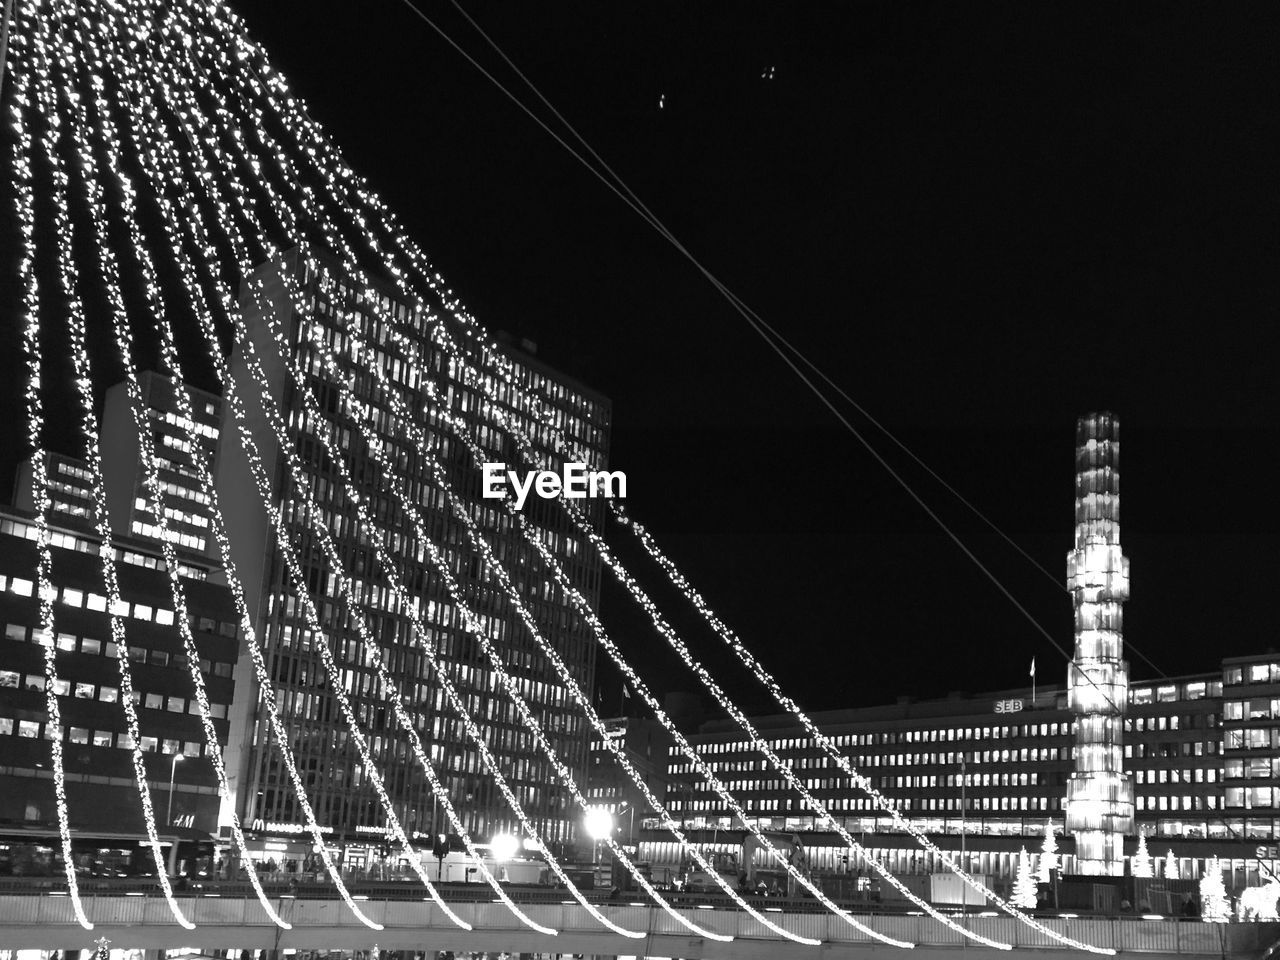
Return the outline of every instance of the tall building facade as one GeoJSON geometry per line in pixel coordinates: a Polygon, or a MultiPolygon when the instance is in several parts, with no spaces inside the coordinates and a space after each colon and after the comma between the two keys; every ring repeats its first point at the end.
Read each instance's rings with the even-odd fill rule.
{"type": "MultiPolygon", "coordinates": [[[[54,589],[56,687],[62,722],[61,730],[50,724],[46,706],[44,657],[35,582],[37,564],[36,525],[30,513],[0,510],[0,757],[0,821],[57,833],[53,778],[46,739],[57,738],[63,741],[69,820],[77,834],[142,833],[143,821],[130,754],[135,746],[141,748],[161,833],[190,828],[207,836],[217,829],[218,792],[189,671],[188,658],[177,628],[168,574],[155,546],[138,538],[118,537],[114,543],[122,605],[117,611],[124,623],[140,725],[136,744],[128,729],[120,702],[121,688],[117,645],[112,640],[100,559],[101,541],[89,531],[51,524],[52,585],[54,589]]],[[[192,631],[220,744],[226,745],[239,626],[231,596],[210,568],[186,563],[181,567],[192,631]]]]}
{"type": "MultiPolygon", "coordinates": [[[[338,838],[382,833],[386,818],[329,690],[317,644],[329,643],[348,691],[402,824],[413,836],[450,830],[410,752],[350,622],[351,609],[339,593],[298,503],[310,497],[332,533],[346,574],[358,584],[358,610],[381,643],[384,662],[466,827],[482,840],[516,823],[418,645],[428,642],[482,728],[489,747],[535,825],[553,842],[571,839],[580,818],[546,758],[537,751],[478,643],[471,637],[371,454],[338,399],[341,382],[374,410],[372,428],[390,444],[390,459],[408,483],[432,540],[444,550],[470,607],[478,614],[564,763],[580,778],[587,769],[586,725],[558,677],[523,629],[506,595],[488,581],[482,560],[431,479],[425,452],[397,427],[368,364],[380,364],[406,408],[414,412],[450,482],[507,566],[542,630],[582,686],[590,692],[595,666],[593,637],[501,507],[481,498],[481,471],[440,419],[441,403],[466,419],[490,458],[516,467],[515,445],[480,415],[487,399],[468,385],[430,335],[431,316],[385,287],[356,287],[332,262],[295,251],[257,271],[266,298],[242,293],[242,310],[271,395],[291,428],[305,489],[295,489],[239,344],[231,367],[257,445],[322,622],[323,636],[311,634],[229,415],[218,463],[219,496],[294,752],[319,821],[338,838]],[[304,414],[302,399],[270,338],[268,316],[286,338],[292,361],[335,428],[345,466],[367,497],[377,530],[364,530],[343,494],[339,474],[304,414]],[[382,536],[402,565],[398,572],[420,610],[424,636],[415,636],[410,615],[397,609],[375,557],[371,538],[382,536]],[[388,331],[389,316],[419,349],[415,365],[388,331]],[[349,348],[352,333],[375,351],[355,361],[349,348]],[[322,359],[321,345],[337,353],[339,370],[331,374],[322,359]],[[294,309],[293,293],[301,292],[306,315],[294,309]]],[[[280,757],[270,740],[257,695],[241,697],[232,726],[233,745],[245,760],[235,774],[238,810],[247,825],[286,834],[298,831],[303,818],[280,757]]],[[[609,400],[519,351],[509,352],[519,387],[548,407],[594,468],[606,463],[610,424],[609,400]]],[[[601,563],[555,503],[531,497],[523,511],[593,607],[598,603],[601,563]]],[[[499,406],[535,437],[540,451],[557,460],[546,432],[531,419],[529,403],[496,380],[499,406]]],[[[237,684],[256,688],[246,657],[242,655],[237,684]]],[[[598,524],[600,502],[586,500],[598,524]]]]}
{"type": "Polygon", "coordinates": [[[1110,413],[1083,416],[1077,423],[1075,494],[1075,546],[1067,561],[1067,583],[1074,609],[1075,650],[1068,676],[1068,698],[1075,730],[1074,770],[1067,785],[1066,826],[1075,839],[1078,867],[1083,874],[1122,875],[1124,868],[1123,838],[1134,833],[1132,784],[1124,771],[1123,723],[1128,701],[1128,665],[1123,658],[1123,604],[1129,593],[1129,564],[1120,547],[1119,498],[1119,423],[1110,413]]]}

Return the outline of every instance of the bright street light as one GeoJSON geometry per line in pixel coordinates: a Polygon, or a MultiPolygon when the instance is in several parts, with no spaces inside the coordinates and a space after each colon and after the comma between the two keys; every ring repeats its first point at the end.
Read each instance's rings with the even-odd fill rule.
{"type": "Polygon", "coordinates": [[[491,839],[490,850],[495,861],[504,862],[512,860],[519,849],[519,841],[514,835],[504,833],[496,835],[491,839]]]}
{"type": "Polygon", "coordinates": [[[612,835],[614,827],[614,817],[608,808],[603,806],[593,806],[586,811],[583,822],[584,827],[589,837],[594,841],[600,841],[608,838],[612,835]]]}

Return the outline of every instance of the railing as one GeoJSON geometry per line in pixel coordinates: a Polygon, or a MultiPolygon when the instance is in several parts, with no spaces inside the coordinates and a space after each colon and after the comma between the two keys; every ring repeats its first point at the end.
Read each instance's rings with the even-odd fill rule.
{"type": "MultiPolygon", "coordinates": [[[[1208,956],[1259,956],[1280,932],[1275,924],[1214,924],[1175,918],[1162,920],[1044,917],[1040,921],[1050,929],[1084,943],[1117,951],[1208,956]]],[[[101,927],[170,927],[180,939],[192,936],[179,931],[164,899],[136,892],[126,896],[89,894],[83,898],[87,915],[101,927]]],[[[183,913],[199,927],[229,929],[272,927],[271,921],[255,897],[202,894],[178,898],[183,913]]],[[[75,924],[69,897],[54,894],[36,895],[0,894],[0,930],[28,927],[59,928],[75,924]]],[[[359,903],[362,911],[391,930],[456,929],[437,905],[422,898],[420,889],[415,899],[368,899],[359,903]]],[[[856,917],[879,933],[923,946],[960,947],[965,941],[960,934],[927,917],[907,914],[867,912],[856,917]]],[[[785,911],[771,906],[770,918],[794,933],[833,943],[875,945],[874,939],[831,913],[785,911]]],[[[284,917],[297,928],[355,929],[362,925],[341,901],[285,896],[272,897],[284,917]]],[[[656,936],[688,937],[690,932],[673,917],[652,907],[604,901],[601,908],[608,917],[624,927],[656,936]]],[[[1010,918],[969,915],[963,922],[975,933],[1019,947],[1061,950],[1063,944],[1010,918]]],[[[692,908],[681,912],[705,929],[752,941],[778,938],[748,914],[734,910],[692,908]]],[[[539,902],[525,907],[530,916],[565,933],[600,934],[608,932],[577,904],[539,902]]],[[[456,903],[457,912],[481,931],[522,931],[519,922],[499,902],[456,903]]],[[[547,891],[548,895],[563,897],[563,892],[547,891]]]]}

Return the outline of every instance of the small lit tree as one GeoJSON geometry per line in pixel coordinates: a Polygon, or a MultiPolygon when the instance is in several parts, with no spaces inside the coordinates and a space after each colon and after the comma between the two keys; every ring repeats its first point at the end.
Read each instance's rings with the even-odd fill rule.
{"type": "Polygon", "coordinates": [[[95,943],[95,948],[93,956],[94,960],[109,960],[109,948],[110,941],[104,937],[100,937],[95,943]]]}
{"type": "Polygon", "coordinates": [[[1171,848],[1167,852],[1165,859],[1164,873],[1165,879],[1176,879],[1180,877],[1180,871],[1178,863],[1171,848]]]}
{"type": "Polygon", "coordinates": [[[1051,882],[1051,871],[1058,868],[1059,864],[1056,841],[1052,821],[1046,821],[1044,838],[1039,859],[1039,878],[1041,882],[1047,883],[1051,882]]]}
{"type": "Polygon", "coordinates": [[[1230,910],[1222,877],[1221,865],[1217,857],[1213,857],[1207,864],[1205,873],[1199,884],[1201,903],[1201,917],[1206,922],[1224,923],[1228,921],[1230,910]]]}
{"type": "Polygon", "coordinates": [[[1146,844],[1145,834],[1139,834],[1138,848],[1131,858],[1130,870],[1132,876],[1136,878],[1149,878],[1153,876],[1153,863],[1146,844]]]}
{"type": "Polygon", "coordinates": [[[1013,888],[1012,901],[1015,906],[1025,909],[1034,909],[1037,904],[1037,887],[1035,878],[1032,871],[1031,859],[1024,845],[1021,849],[1019,856],[1017,874],[1013,888]]]}

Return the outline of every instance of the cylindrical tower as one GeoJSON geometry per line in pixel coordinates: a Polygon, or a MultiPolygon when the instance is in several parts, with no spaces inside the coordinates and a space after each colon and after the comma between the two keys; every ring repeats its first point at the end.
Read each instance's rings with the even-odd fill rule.
{"type": "Polygon", "coordinates": [[[1075,506],[1075,547],[1067,557],[1067,581],[1074,607],[1075,651],[1068,678],[1068,697],[1075,724],[1074,771],[1067,786],[1066,829],[1075,836],[1078,870],[1086,875],[1124,875],[1123,839],[1134,830],[1134,806],[1131,780],[1123,772],[1123,726],[1128,694],[1128,663],[1123,659],[1122,606],[1129,593],[1129,560],[1121,553],[1119,514],[1119,424],[1111,413],[1087,414],[1077,422],[1075,506]]]}

